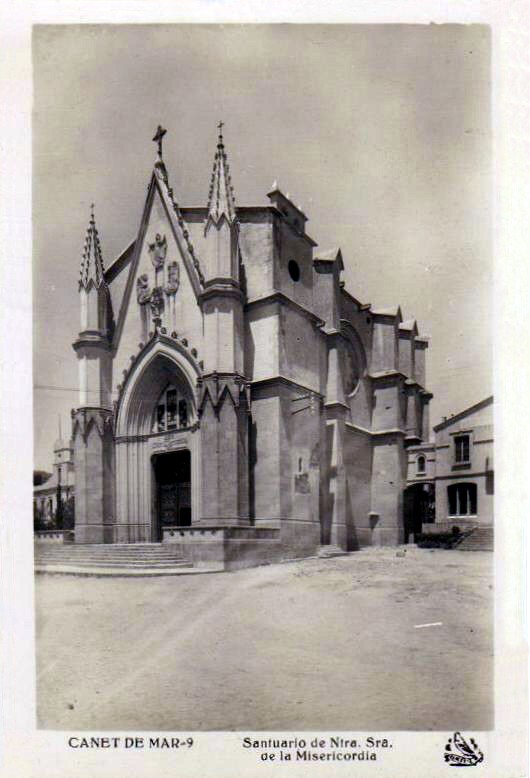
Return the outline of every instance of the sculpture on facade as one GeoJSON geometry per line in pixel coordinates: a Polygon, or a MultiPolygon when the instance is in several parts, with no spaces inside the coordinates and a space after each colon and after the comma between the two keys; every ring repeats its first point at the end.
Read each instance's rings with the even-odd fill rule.
{"type": "Polygon", "coordinates": [[[180,269],[177,261],[174,261],[169,264],[168,269],[168,280],[167,285],[165,289],[166,294],[170,295],[174,295],[178,290],[180,283],[180,269]]]}
{"type": "Polygon", "coordinates": [[[140,305],[150,302],[151,298],[151,291],[149,288],[149,282],[147,274],[142,274],[137,280],[137,300],[140,305]]]}
{"type": "Polygon", "coordinates": [[[149,244],[149,250],[151,257],[151,261],[155,270],[155,273],[162,269],[165,261],[167,250],[167,238],[157,233],[155,237],[154,243],[149,244]]]}

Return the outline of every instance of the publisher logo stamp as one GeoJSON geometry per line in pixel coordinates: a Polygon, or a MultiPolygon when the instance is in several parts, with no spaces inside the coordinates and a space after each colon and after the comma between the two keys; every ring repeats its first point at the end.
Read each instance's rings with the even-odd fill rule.
{"type": "Polygon", "coordinates": [[[460,732],[455,732],[452,738],[449,738],[448,742],[445,748],[444,759],[449,766],[461,767],[470,766],[475,766],[483,761],[484,757],[473,738],[465,739],[460,732]]]}

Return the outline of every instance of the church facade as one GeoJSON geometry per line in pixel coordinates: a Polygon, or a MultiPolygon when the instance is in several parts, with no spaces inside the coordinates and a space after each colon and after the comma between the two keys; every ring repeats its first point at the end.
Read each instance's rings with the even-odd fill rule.
{"type": "Polygon", "coordinates": [[[426,339],[419,335],[415,321],[403,321],[399,307],[378,310],[357,300],[342,283],[343,258],[339,248],[320,251],[306,231],[307,216],[274,184],[264,206],[236,206],[223,137],[219,134],[207,201],[203,208],[180,206],[162,156],[164,129],[157,132],[158,153],[150,181],[138,235],[105,270],[94,214],[87,230],[79,284],[81,327],[73,346],[79,366],[79,406],[72,411],[72,439],[75,471],[75,543],[173,543],[197,565],[222,564],[227,568],[314,554],[321,544],[351,550],[369,544],[393,545],[404,541],[403,494],[407,478],[407,447],[428,440],[430,394],[425,387],[426,339]]]}

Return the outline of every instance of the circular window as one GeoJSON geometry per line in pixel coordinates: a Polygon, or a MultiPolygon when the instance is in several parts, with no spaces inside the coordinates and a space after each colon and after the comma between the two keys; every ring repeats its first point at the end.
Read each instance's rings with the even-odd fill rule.
{"type": "Polygon", "coordinates": [[[288,271],[292,280],[295,282],[299,281],[300,277],[300,269],[298,264],[295,260],[290,260],[288,264],[288,271]]]}

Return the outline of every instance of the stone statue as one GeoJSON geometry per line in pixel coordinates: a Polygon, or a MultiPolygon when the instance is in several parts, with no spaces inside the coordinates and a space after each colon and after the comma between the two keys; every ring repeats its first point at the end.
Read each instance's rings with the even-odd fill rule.
{"type": "Polygon", "coordinates": [[[160,317],[161,314],[164,308],[164,298],[163,291],[162,287],[155,287],[151,295],[150,302],[152,313],[154,317],[160,317]]]}
{"type": "Polygon", "coordinates": [[[178,290],[180,283],[180,269],[177,261],[174,261],[168,265],[168,281],[167,285],[165,289],[166,294],[171,295],[175,294],[178,290]]]}
{"type": "Polygon", "coordinates": [[[149,282],[147,274],[142,274],[137,280],[137,300],[140,305],[150,302],[151,296],[151,292],[149,288],[149,282]]]}
{"type": "Polygon", "coordinates": [[[167,241],[165,235],[163,236],[157,233],[155,237],[155,242],[149,245],[149,251],[151,255],[151,261],[156,273],[163,267],[165,261],[167,250],[167,241]]]}

